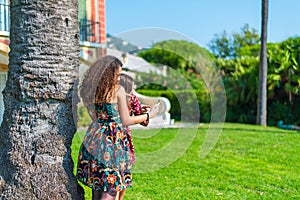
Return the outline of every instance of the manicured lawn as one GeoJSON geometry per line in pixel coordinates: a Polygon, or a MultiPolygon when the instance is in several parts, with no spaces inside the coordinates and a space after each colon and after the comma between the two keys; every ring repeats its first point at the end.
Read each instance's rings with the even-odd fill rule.
{"type": "MultiPolygon", "coordinates": [[[[199,151],[204,140],[208,125],[200,126],[191,144],[187,146],[187,143],[182,139],[176,141],[176,145],[171,146],[178,134],[178,129],[166,129],[158,130],[152,129],[132,130],[135,148],[135,152],[138,153],[135,167],[133,170],[133,188],[128,190],[125,196],[126,200],[154,200],[159,199],[163,200],[176,199],[180,200],[209,199],[300,199],[300,132],[283,130],[272,127],[266,128],[254,125],[232,124],[226,123],[222,133],[212,151],[204,158],[199,158],[199,151]],[[160,157],[146,160],[144,156],[151,152],[157,152],[160,157]],[[186,148],[187,149],[182,156],[173,161],[172,156],[176,153],[180,155],[179,151],[186,148]],[[166,146],[171,148],[164,154],[159,150],[166,146]],[[143,173],[143,167],[146,171],[148,165],[150,169],[156,169],[158,170],[143,173]],[[170,159],[170,162],[160,167],[161,161],[170,159]]],[[[81,140],[80,137],[85,133],[81,131],[76,134],[73,141],[72,150],[72,154],[75,166],[77,162],[77,155],[81,140]]],[[[189,137],[193,137],[193,128],[180,129],[189,137]]],[[[86,197],[90,197],[90,191],[88,191],[86,197]]]]}

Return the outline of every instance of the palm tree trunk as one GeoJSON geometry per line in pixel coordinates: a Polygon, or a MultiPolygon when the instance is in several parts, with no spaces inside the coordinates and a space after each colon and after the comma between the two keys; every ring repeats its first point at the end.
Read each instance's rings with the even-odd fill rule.
{"type": "Polygon", "coordinates": [[[76,128],[72,110],[73,92],[76,88],[75,84],[78,76],[79,58],[78,9],[78,0],[10,0],[11,17],[10,46],[8,80],[3,93],[5,106],[4,119],[0,131],[0,192],[5,199],[79,199],[77,192],[77,182],[73,174],[73,165],[70,147],[76,128]]]}
{"type": "Polygon", "coordinates": [[[265,126],[267,125],[267,72],[268,68],[267,61],[267,32],[268,12],[268,0],[262,0],[262,17],[261,44],[260,60],[259,81],[259,89],[258,93],[257,110],[257,124],[265,126]]]}

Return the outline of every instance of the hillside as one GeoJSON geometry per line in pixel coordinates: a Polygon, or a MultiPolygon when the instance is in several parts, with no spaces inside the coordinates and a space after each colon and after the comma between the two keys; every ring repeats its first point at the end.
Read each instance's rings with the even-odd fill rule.
{"type": "Polygon", "coordinates": [[[140,49],[139,47],[132,44],[118,37],[112,36],[114,35],[107,34],[107,47],[111,49],[120,50],[118,51],[126,52],[132,54],[136,54],[140,49]]]}

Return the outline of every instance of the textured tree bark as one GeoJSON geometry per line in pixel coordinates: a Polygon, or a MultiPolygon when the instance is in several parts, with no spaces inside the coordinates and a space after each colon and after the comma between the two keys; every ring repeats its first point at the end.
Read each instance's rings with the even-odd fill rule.
{"type": "Polygon", "coordinates": [[[262,21],[261,28],[262,26],[261,35],[261,45],[260,60],[259,81],[258,95],[257,108],[257,124],[265,126],[267,125],[267,72],[268,68],[267,61],[267,32],[268,12],[268,0],[262,0],[262,21]]]}
{"type": "Polygon", "coordinates": [[[76,81],[78,76],[79,58],[78,5],[78,0],[10,0],[11,22],[9,64],[8,80],[3,93],[4,97],[5,109],[4,117],[0,132],[0,176],[0,186],[1,199],[79,199],[83,198],[77,192],[77,182],[73,174],[73,164],[70,147],[76,128],[72,108],[72,102],[77,101],[73,94],[76,89],[76,81]]]}

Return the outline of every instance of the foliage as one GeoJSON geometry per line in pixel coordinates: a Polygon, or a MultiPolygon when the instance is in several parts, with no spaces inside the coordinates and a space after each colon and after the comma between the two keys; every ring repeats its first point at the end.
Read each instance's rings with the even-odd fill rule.
{"type": "Polygon", "coordinates": [[[91,121],[91,119],[86,108],[83,104],[79,104],[78,107],[78,112],[77,110],[78,115],[78,119],[79,118],[77,123],[77,127],[86,127],[90,125],[91,121]]]}
{"type": "MultiPolygon", "coordinates": [[[[208,125],[200,126],[198,132],[193,142],[183,156],[178,159],[171,164],[157,171],[146,173],[136,173],[133,167],[133,188],[126,191],[125,199],[139,199],[143,200],[150,199],[249,199],[300,199],[300,184],[299,186],[300,172],[299,158],[300,160],[299,147],[300,133],[293,131],[288,131],[271,127],[263,127],[251,125],[233,124],[226,123],[218,142],[209,154],[204,158],[199,158],[199,150],[206,136],[208,125]]],[[[153,152],[169,144],[177,134],[179,129],[163,129],[159,131],[147,128],[139,130],[132,130],[133,139],[136,153],[142,153],[153,152]],[[151,137],[143,138],[139,137],[140,134],[153,135],[154,132],[158,133],[151,137]]],[[[85,131],[80,131],[74,136],[72,146],[72,157],[76,168],[78,152],[85,131]]],[[[91,199],[91,190],[86,187],[86,199],[91,199]]],[[[192,130],[186,127],[185,132],[189,132],[192,130]]]]}
{"type": "Polygon", "coordinates": [[[193,60],[195,57],[200,58],[206,60],[211,60],[213,55],[208,51],[204,48],[201,47],[197,44],[183,40],[169,40],[167,41],[162,41],[157,43],[152,46],[152,48],[141,52],[138,55],[143,58],[147,61],[153,64],[158,64],[165,65],[172,68],[177,69],[183,69],[186,71],[192,68],[195,72],[195,67],[193,64],[193,60]]]}
{"type": "MultiPolygon", "coordinates": [[[[170,102],[171,106],[170,110],[171,118],[177,121],[182,121],[193,122],[197,119],[199,119],[199,116],[196,116],[195,108],[200,110],[200,121],[204,122],[208,122],[210,119],[211,111],[210,101],[209,96],[207,90],[195,90],[191,89],[185,90],[144,90],[138,89],[137,92],[144,95],[151,97],[166,97],[170,102]]],[[[78,112],[79,120],[77,124],[78,127],[86,127],[90,125],[91,121],[88,113],[86,108],[82,105],[78,107],[78,112]]]]}
{"type": "Polygon", "coordinates": [[[226,91],[227,103],[227,112],[226,121],[233,122],[240,122],[255,123],[256,111],[257,89],[258,75],[259,57],[241,56],[243,57],[227,60],[220,58],[216,59],[216,63],[218,67],[219,67],[223,74],[223,80],[225,87],[226,91]]]}
{"type": "Polygon", "coordinates": [[[211,108],[209,96],[207,90],[194,90],[190,89],[188,90],[137,90],[138,94],[139,93],[147,96],[160,97],[158,96],[165,97],[170,101],[171,106],[170,113],[172,118],[178,121],[182,121],[193,122],[199,118],[199,116],[195,116],[195,109],[200,109],[200,121],[205,122],[209,122],[211,113],[211,108]]]}
{"type": "Polygon", "coordinates": [[[274,124],[277,120],[282,120],[294,125],[300,125],[300,107],[299,103],[300,95],[300,66],[299,68],[300,60],[300,37],[292,37],[280,43],[272,44],[268,44],[268,82],[267,80],[268,87],[268,95],[269,109],[268,107],[269,117],[268,115],[269,124],[274,124]]]}
{"type": "MultiPolygon", "coordinates": [[[[300,77],[299,67],[300,59],[300,41],[299,37],[294,37],[279,43],[274,44],[268,43],[268,77],[267,81],[268,113],[268,125],[275,125],[279,120],[283,120],[295,125],[299,125],[300,111],[300,106],[296,107],[297,103],[295,99],[299,99],[300,77]]],[[[258,81],[259,57],[260,44],[253,44],[255,40],[249,40],[246,44],[250,43],[251,45],[241,47],[239,51],[240,55],[232,58],[215,58],[215,64],[221,72],[226,91],[227,99],[227,112],[226,121],[233,122],[256,123],[258,81]]],[[[187,70],[179,67],[175,70],[168,68],[168,76],[162,76],[155,74],[140,74],[137,76],[139,81],[139,89],[156,90],[181,90],[194,89],[198,91],[203,91],[208,90],[203,80],[203,76],[208,76],[193,69],[187,70]]],[[[206,106],[207,99],[198,99],[202,109],[207,110],[211,106],[206,106]]],[[[172,114],[176,120],[180,116],[179,111],[172,110],[172,114]]],[[[174,105],[173,109],[180,109],[174,100],[174,105]]],[[[244,31],[249,29],[245,27],[244,31]]],[[[201,116],[204,110],[201,110],[201,116]]],[[[247,33],[250,38],[250,33],[247,33]]],[[[203,121],[203,116],[200,117],[203,121]]]]}
{"type": "MultiPolygon", "coordinates": [[[[235,58],[240,56],[243,55],[244,51],[250,47],[254,45],[259,44],[260,38],[258,34],[257,35],[257,30],[253,28],[251,30],[248,24],[245,24],[241,29],[241,33],[233,33],[232,35],[228,35],[226,31],[225,31],[220,35],[216,34],[214,39],[210,40],[209,46],[215,57],[220,58],[235,58]]],[[[257,50],[252,53],[257,54],[257,50]]]]}
{"type": "MultiPolygon", "coordinates": [[[[299,98],[300,78],[299,66],[300,60],[300,38],[290,38],[280,43],[272,44],[273,43],[268,44],[268,77],[267,81],[269,113],[268,116],[268,125],[275,125],[278,120],[286,120],[294,124],[299,122],[300,112],[299,107],[295,107],[296,102],[294,99],[299,98]],[[295,110],[291,116],[292,108],[295,110]],[[283,114],[280,110],[285,111],[283,114]]],[[[256,115],[256,107],[258,84],[259,57],[252,53],[259,49],[259,44],[249,47],[245,47],[241,50],[245,55],[230,59],[216,58],[216,64],[222,72],[227,95],[227,101],[228,105],[227,110],[227,116],[226,120],[232,122],[240,122],[255,123],[256,115]]]]}
{"type": "Polygon", "coordinates": [[[300,66],[299,68],[300,62],[300,37],[296,37],[294,38],[290,38],[280,43],[274,44],[270,44],[268,47],[269,68],[268,73],[268,90],[272,95],[274,99],[283,101],[287,98],[291,104],[295,95],[300,95],[300,66]],[[275,95],[279,93],[281,95],[275,95]]]}
{"type": "Polygon", "coordinates": [[[298,97],[295,97],[295,103],[291,104],[289,102],[269,101],[268,102],[268,123],[274,125],[280,120],[283,120],[285,124],[298,125],[299,127],[300,123],[300,114],[299,110],[300,106],[300,96],[296,96],[298,97]]]}
{"type": "Polygon", "coordinates": [[[226,31],[224,31],[221,35],[215,34],[215,38],[212,40],[210,42],[209,46],[211,50],[215,56],[215,57],[220,58],[224,58],[231,57],[233,56],[232,41],[232,40],[228,35],[226,31]]]}
{"type": "Polygon", "coordinates": [[[136,72],[136,84],[138,89],[162,90],[170,89],[177,90],[192,89],[200,90],[204,89],[205,85],[200,74],[191,69],[187,71],[180,69],[175,70],[171,68],[168,68],[167,73],[166,75],[162,75],[152,72],[148,73],[136,72]]]}

